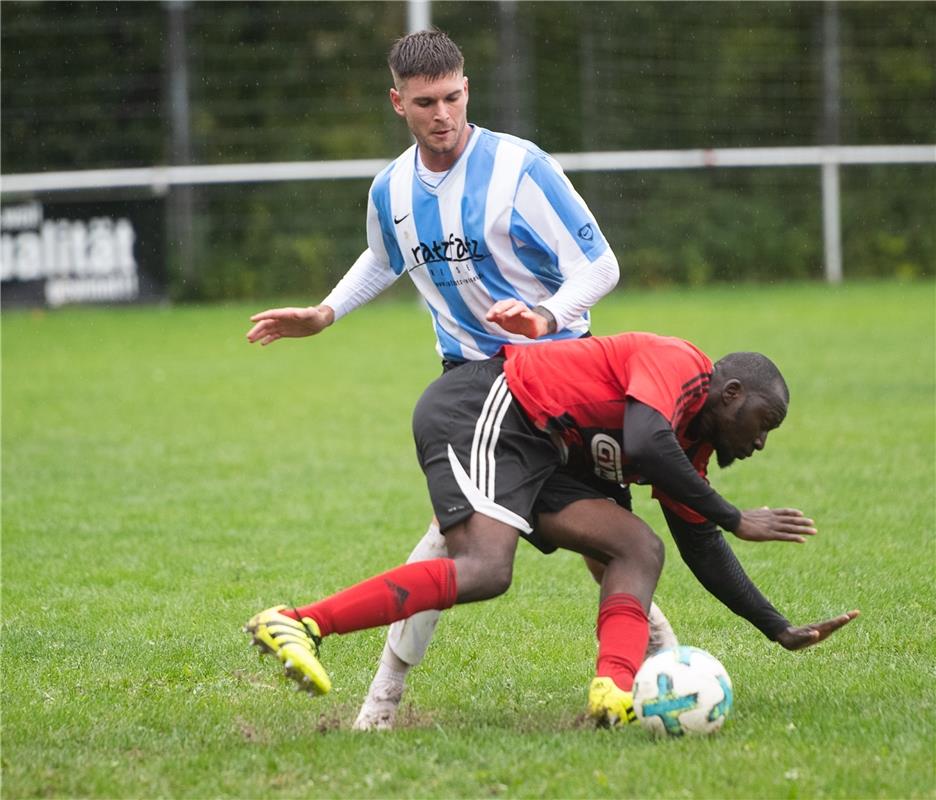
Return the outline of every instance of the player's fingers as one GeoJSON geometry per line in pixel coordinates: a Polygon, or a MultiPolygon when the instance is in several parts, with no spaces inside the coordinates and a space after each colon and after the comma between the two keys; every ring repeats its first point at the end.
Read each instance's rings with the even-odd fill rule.
{"type": "Polygon", "coordinates": [[[792,524],[787,524],[785,529],[794,531],[803,535],[813,535],[818,532],[816,528],[809,524],[803,523],[796,523],[792,524]]]}
{"type": "Polygon", "coordinates": [[[859,615],[858,610],[853,610],[837,617],[817,624],[813,626],[824,638],[835,631],[847,624],[859,615]]]}
{"type": "Polygon", "coordinates": [[[252,341],[265,337],[276,331],[277,326],[277,322],[273,320],[264,320],[256,324],[248,334],[248,338],[252,341]]]}
{"type": "Polygon", "coordinates": [[[524,305],[518,303],[504,310],[501,314],[506,318],[523,317],[528,310],[524,305]]]}
{"type": "Polygon", "coordinates": [[[489,320],[504,313],[518,302],[514,299],[500,300],[493,304],[486,314],[486,318],[489,320]]]}
{"type": "Polygon", "coordinates": [[[280,308],[273,309],[269,309],[258,313],[250,317],[250,321],[257,322],[263,320],[279,318],[283,313],[288,311],[288,309],[280,308]]]}
{"type": "Polygon", "coordinates": [[[784,531],[794,533],[801,536],[815,536],[818,532],[815,528],[801,525],[788,525],[777,526],[784,530],[784,531]]]}
{"type": "Polygon", "coordinates": [[[801,516],[795,516],[773,513],[772,518],[779,524],[798,527],[814,527],[814,521],[809,518],[801,516]]]}
{"type": "Polygon", "coordinates": [[[283,308],[271,309],[261,313],[251,318],[260,321],[268,321],[274,324],[281,321],[293,321],[301,319],[307,314],[306,309],[295,307],[285,307],[283,308]]]}
{"type": "Polygon", "coordinates": [[[807,535],[812,535],[818,533],[813,520],[802,516],[790,515],[778,512],[774,512],[774,518],[776,522],[776,526],[784,530],[793,531],[807,535]]]}
{"type": "Polygon", "coordinates": [[[772,530],[766,540],[771,541],[783,541],[799,543],[804,543],[805,539],[801,536],[797,534],[784,532],[777,530],[772,530]]]}
{"type": "Polygon", "coordinates": [[[807,633],[813,637],[812,640],[803,646],[824,640],[837,631],[858,617],[861,613],[857,608],[833,618],[798,629],[797,633],[801,632],[807,633]]]}
{"type": "Polygon", "coordinates": [[[487,320],[496,324],[509,329],[513,317],[503,312],[501,313],[487,316],[487,320]]]}
{"type": "Polygon", "coordinates": [[[772,509],[773,513],[787,517],[805,518],[805,516],[801,510],[793,508],[775,508],[777,509],[772,509]]]}

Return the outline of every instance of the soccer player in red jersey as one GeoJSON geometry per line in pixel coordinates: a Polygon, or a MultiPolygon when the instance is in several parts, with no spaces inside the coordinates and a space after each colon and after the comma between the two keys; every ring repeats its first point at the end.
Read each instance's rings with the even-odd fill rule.
{"type": "Polygon", "coordinates": [[[781,373],[769,359],[757,353],[732,353],[715,364],[690,342],[646,333],[629,333],[528,347],[506,346],[499,357],[467,364],[440,377],[425,391],[414,412],[413,426],[417,452],[450,556],[403,565],[317,602],[294,609],[279,607],[259,613],[246,626],[257,644],[279,656],[289,676],[314,693],[328,692],[331,681],[317,657],[321,637],[388,624],[418,612],[496,597],[509,588],[517,541],[522,537],[546,553],[562,547],[602,563],[596,674],[589,689],[588,713],[600,725],[619,725],[633,719],[631,688],[648,642],[647,612],[663,563],[663,544],[635,514],[607,500],[601,488],[632,483],[650,483],[684,560],[710,593],[788,650],[800,649],[821,641],[859,615],[855,610],[826,621],[799,627],[791,625],[756,588],[722,537],[719,527],[744,540],[801,542],[816,532],[812,520],[793,508],[738,510],[707,482],[707,463],[713,454],[723,468],[764,448],[769,435],[786,417],[790,394],[781,373]],[[548,480],[550,492],[539,493],[548,480]]]}

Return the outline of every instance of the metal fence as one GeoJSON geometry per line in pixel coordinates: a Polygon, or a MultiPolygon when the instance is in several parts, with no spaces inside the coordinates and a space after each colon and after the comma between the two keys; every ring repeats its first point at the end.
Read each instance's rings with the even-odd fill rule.
{"type": "Polygon", "coordinates": [[[204,296],[316,291],[342,273],[363,243],[363,203],[368,177],[409,143],[405,129],[389,108],[384,53],[422,10],[459,42],[466,54],[473,122],[527,136],[560,157],[618,251],[627,280],[644,282],[823,276],[833,281],[845,274],[932,275],[935,246],[932,232],[936,121],[932,112],[936,32],[934,6],[911,3],[485,3],[275,3],[4,4],[2,34],[2,180],[5,202],[166,198],[168,276],[182,297],[194,287],[204,296]]]}

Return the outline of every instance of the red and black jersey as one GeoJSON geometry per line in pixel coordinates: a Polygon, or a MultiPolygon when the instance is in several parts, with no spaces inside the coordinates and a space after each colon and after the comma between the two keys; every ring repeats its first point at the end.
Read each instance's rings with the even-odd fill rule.
{"type": "MultiPolygon", "coordinates": [[[[532,347],[508,346],[503,349],[506,360],[504,370],[510,391],[536,426],[549,433],[563,446],[570,470],[588,472],[613,483],[634,483],[644,479],[629,461],[622,433],[626,402],[630,398],[652,408],[670,423],[679,443],[699,475],[705,479],[712,445],[689,439],[687,428],[707,399],[713,364],[703,352],[685,340],[646,333],[626,333],[532,347]]],[[[689,522],[700,522],[705,518],[655,489],[653,495],[689,522]]]]}
{"type": "Polygon", "coordinates": [[[750,581],[717,527],[735,532],[742,513],[719,495],[707,482],[707,467],[714,448],[711,442],[691,439],[690,424],[703,408],[709,395],[713,366],[709,358],[687,341],[644,333],[628,333],[531,347],[505,347],[504,373],[511,393],[532,422],[565,450],[571,472],[583,471],[613,483],[651,482],[684,561],[707,589],[733,611],[749,620],[772,640],[790,624],[750,581]]]}

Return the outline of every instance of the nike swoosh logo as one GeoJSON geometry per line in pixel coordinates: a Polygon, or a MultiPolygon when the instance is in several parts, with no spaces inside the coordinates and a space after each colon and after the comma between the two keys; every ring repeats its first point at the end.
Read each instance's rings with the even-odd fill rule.
{"type": "Polygon", "coordinates": [[[408,214],[398,219],[394,216],[394,222],[395,224],[399,224],[409,217],[411,215],[409,214],[408,214]]]}

